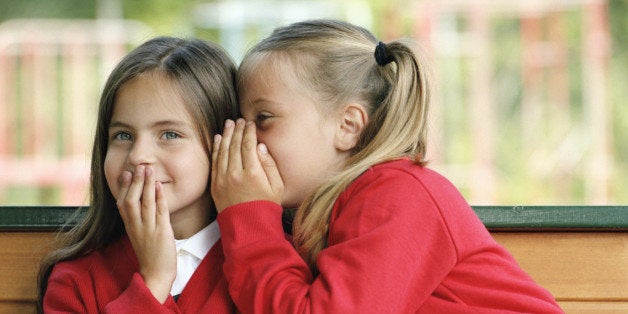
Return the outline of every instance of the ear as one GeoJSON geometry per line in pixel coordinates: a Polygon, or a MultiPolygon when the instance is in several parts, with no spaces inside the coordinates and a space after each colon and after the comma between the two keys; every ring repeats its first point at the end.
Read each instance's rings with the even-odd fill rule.
{"type": "Polygon", "coordinates": [[[354,148],[357,144],[361,133],[368,121],[368,115],[364,106],[358,103],[349,103],[341,110],[340,114],[339,127],[335,139],[335,148],[341,151],[348,151],[354,148]]]}

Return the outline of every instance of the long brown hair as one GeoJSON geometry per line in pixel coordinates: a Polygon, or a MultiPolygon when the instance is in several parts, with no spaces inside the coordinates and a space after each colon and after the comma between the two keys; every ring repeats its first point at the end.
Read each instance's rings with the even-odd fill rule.
{"type": "Polygon", "coordinates": [[[364,28],[344,22],[331,20],[310,20],[296,23],[276,29],[271,35],[252,48],[243,59],[238,72],[238,89],[242,87],[261,62],[277,63],[286,60],[303,85],[311,89],[317,97],[316,101],[323,112],[332,110],[353,100],[363,104],[369,115],[369,120],[343,171],[318,188],[305,199],[296,212],[293,224],[294,246],[316,274],[316,256],[326,246],[330,215],[336,199],[347,186],[367,169],[378,163],[408,156],[420,164],[425,163],[427,134],[427,114],[429,99],[428,73],[424,62],[408,44],[400,40],[381,45],[373,34],[364,28]],[[387,60],[375,60],[375,50],[379,43],[379,53],[387,60]]]}
{"type": "Polygon", "coordinates": [[[46,292],[48,279],[55,263],[76,258],[103,247],[120,238],[125,232],[123,223],[116,206],[116,201],[109,188],[104,173],[103,166],[108,147],[108,131],[118,90],[128,81],[141,74],[156,71],[172,80],[178,87],[185,103],[194,120],[208,157],[212,135],[221,133],[224,121],[238,117],[237,99],[234,86],[236,71],[235,63],[222,48],[215,44],[195,39],[185,39],[169,37],[157,37],[144,43],[127,54],[114,69],[107,80],[100,99],[97,123],[92,153],[90,183],[90,204],[83,219],[74,227],[62,236],[62,247],[52,252],[43,260],[38,276],[38,312],[43,311],[43,298],[46,292]]]}

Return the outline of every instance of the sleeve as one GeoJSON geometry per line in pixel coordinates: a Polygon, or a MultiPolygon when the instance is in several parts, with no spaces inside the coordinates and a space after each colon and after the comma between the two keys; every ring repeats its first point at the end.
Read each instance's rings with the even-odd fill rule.
{"type": "MultiPolygon", "coordinates": [[[[145,284],[139,273],[135,273],[126,290],[116,298],[104,305],[104,312],[101,308],[94,289],[107,289],[107,285],[104,281],[101,285],[87,279],[92,277],[73,270],[65,265],[56,265],[49,279],[43,303],[44,313],[93,313],[97,312],[112,313],[137,313],[141,312],[160,313],[180,313],[171,295],[163,305],[155,298],[145,284]]],[[[102,295],[109,295],[109,293],[102,293],[102,295]]]]}
{"type": "Polygon", "coordinates": [[[226,261],[224,267],[230,288],[230,292],[239,309],[246,313],[369,312],[414,312],[429,296],[456,262],[456,252],[438,210],[420,183],[413,176],[396,172],[368,173],[359,178],[337,200],[330,224],[328,247],[320,252],[317,259],[319,275],[314,279],[305,263],[292,246],[284,237],[281,224],[281,209],[279,205],[263,201],[244,203],[228,208],[218,215],[226,261]]]}
{"type": "Polygon", "coordinates": [[[59,270],[60,266],[58,264],[53,270],[49,278],[45,295],[43,301],[43,313],[86,313],[88,312],[84,302],[82,302],[83,297],[78,285],[76,284],[71,275],[64,269],[59,270]]]}
{"type": "Polygon", "coordinates": [[[180,312],[172,296],[168,296],[164,304],[161,304],[153,295],[145,284],[142,277],[139,273],[135,273],[132,278],[127,289],[117,298],[106,305],[104,313],[165,313],[180,313],[180,312]]]}

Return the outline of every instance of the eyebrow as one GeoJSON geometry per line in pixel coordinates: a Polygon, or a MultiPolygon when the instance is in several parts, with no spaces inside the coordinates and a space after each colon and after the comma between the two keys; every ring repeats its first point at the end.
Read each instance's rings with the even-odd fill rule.
{"type": "Polygon", "coordinates": [[[275,101],[264,97],[260,97],[255,99],[252,101],[247,102],[254,107],[256,107],[265,105],[280,106],[285,106],[285,104],[280,102],[275,101]]]}
{"type": "MultiPolygon", "coordinates": [[[[161,120],[163,121],[158,121],[152,124],[151,123],[151,127],[176,126],[174,127],[190,127],[189,123],[179,120],[161,120]]],[[[109,124],[109,128],[133,128],[132,126],[126,123],[119,121],[113,121],[109,124]]]]}

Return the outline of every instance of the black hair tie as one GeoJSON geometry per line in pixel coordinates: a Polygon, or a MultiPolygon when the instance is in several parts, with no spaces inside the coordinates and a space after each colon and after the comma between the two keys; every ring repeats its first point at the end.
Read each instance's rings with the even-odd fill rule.
{"type": "Polygon", "coordinates": [[[377,45],[375,49],[374,55],[377,63],[381,66],[384,66],[393,61],[393,56],[389,55],[388,50],[386,44],[380,41],[377,45]]]}

